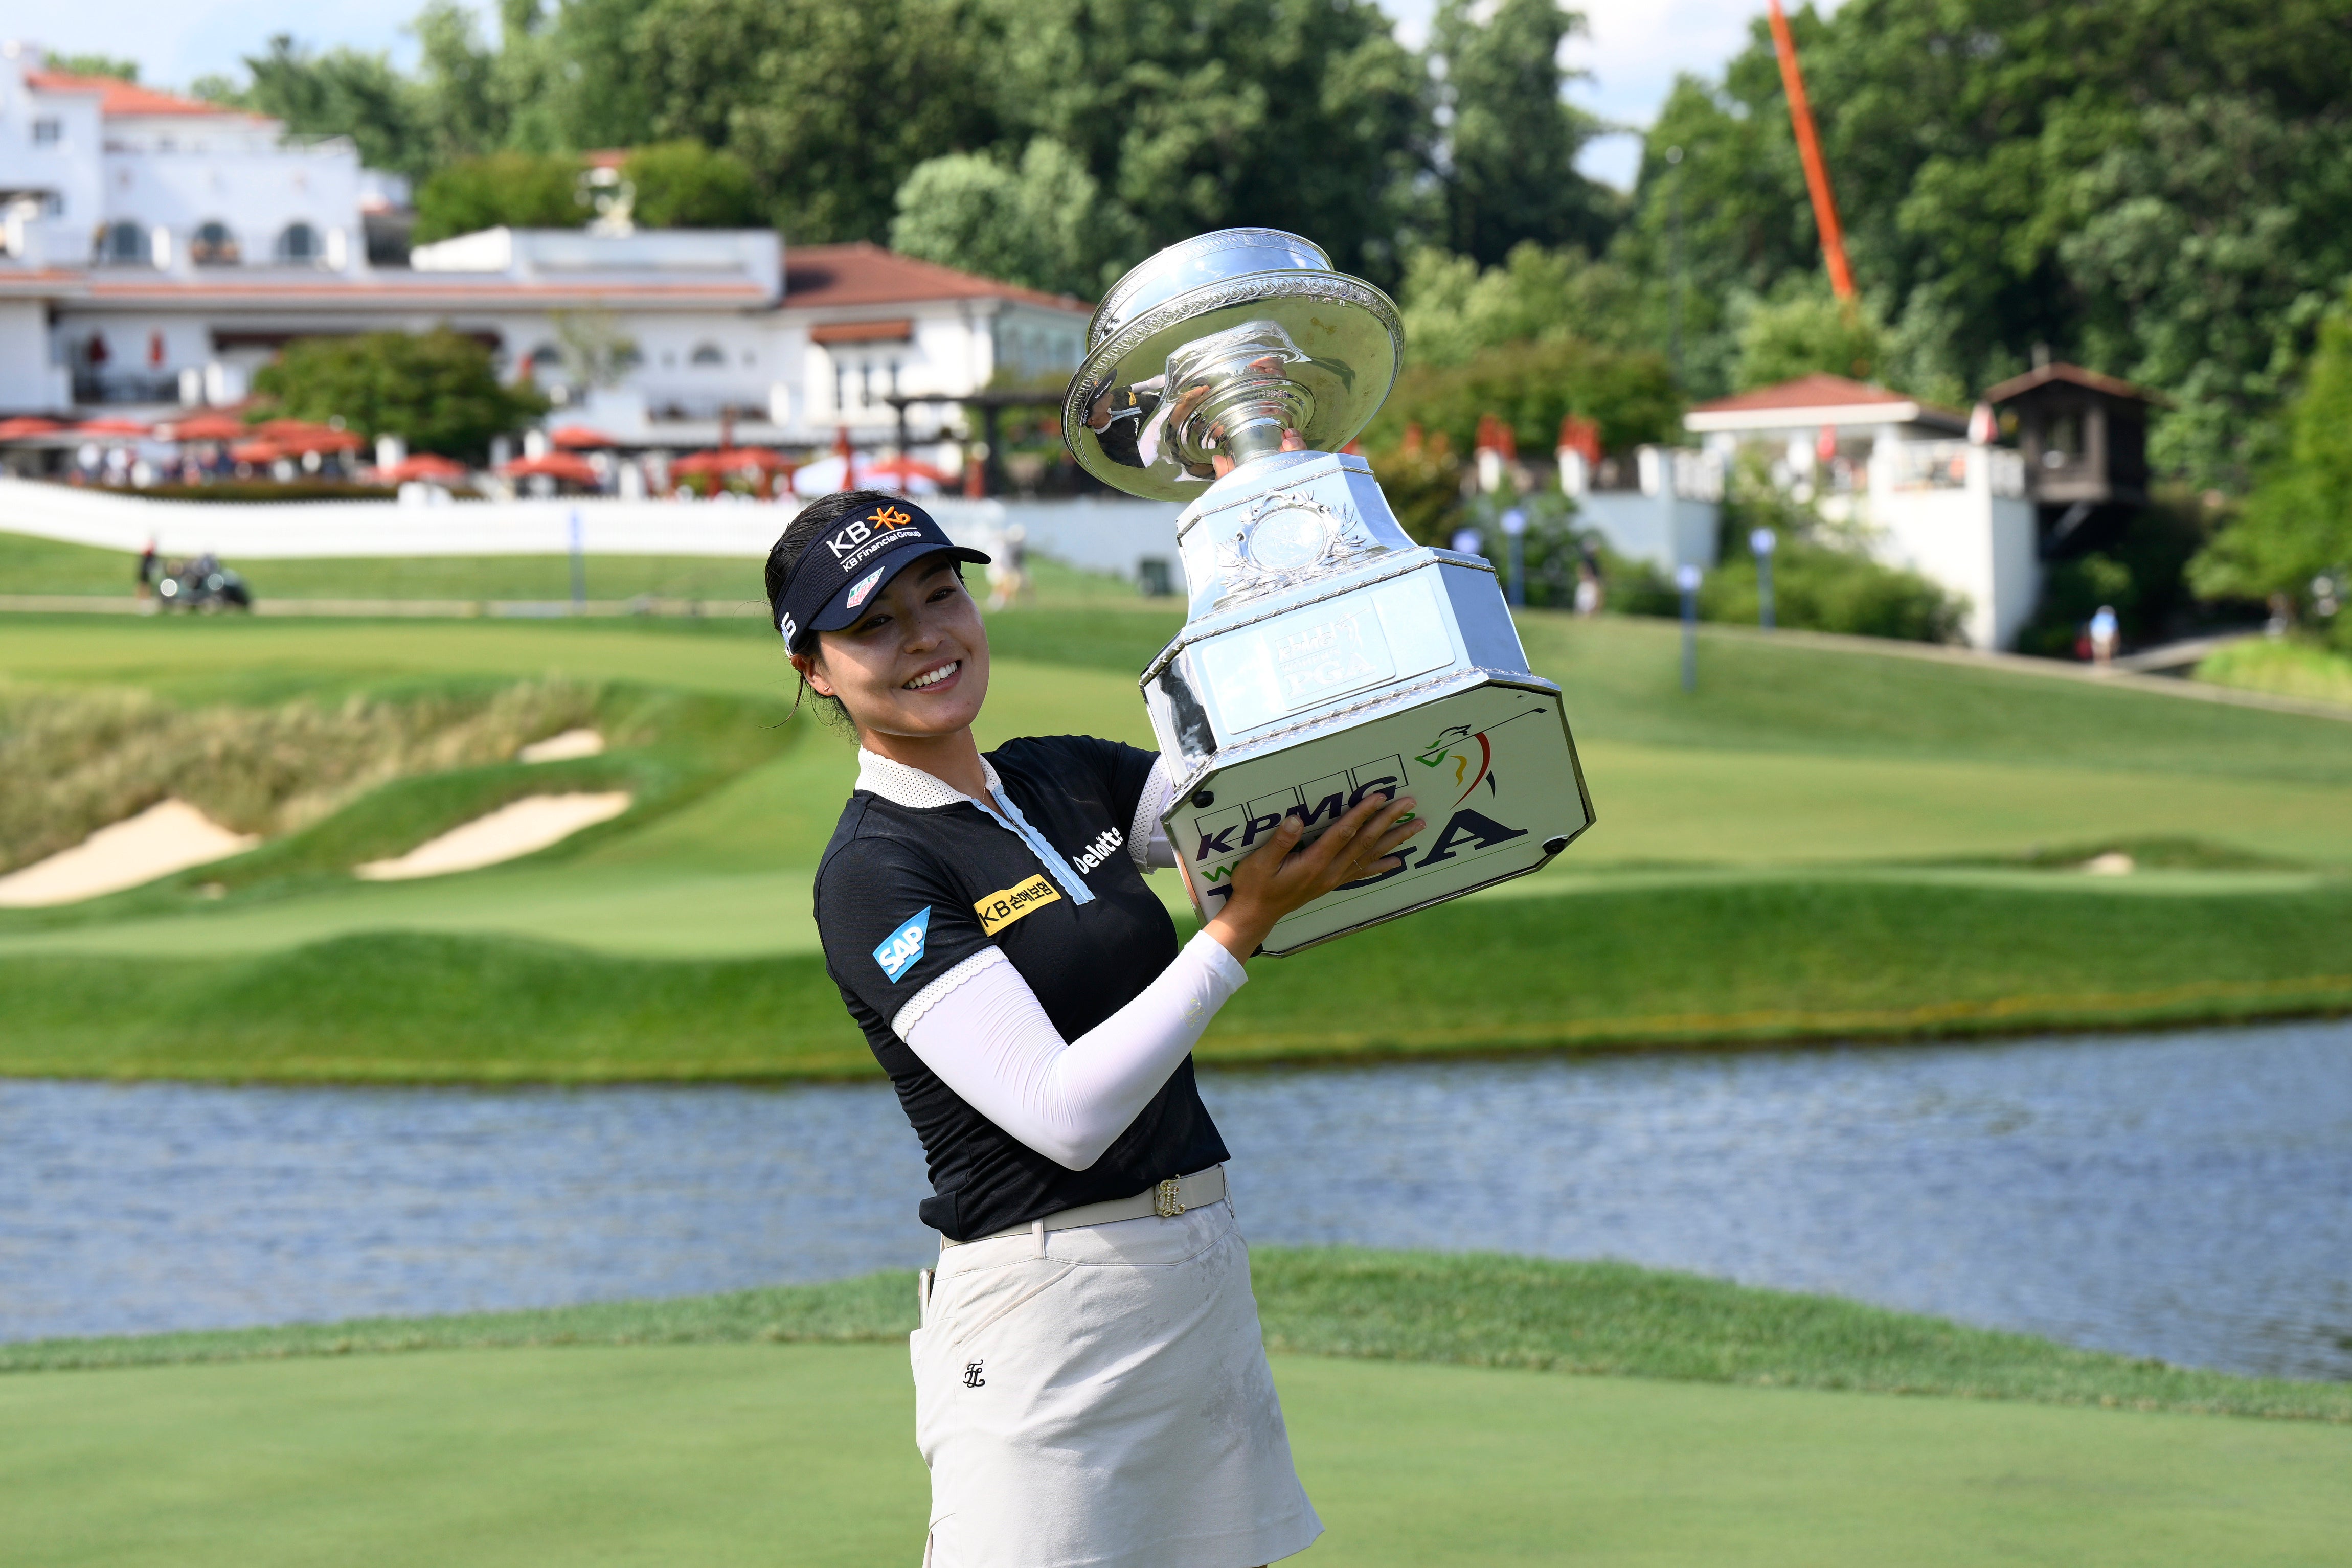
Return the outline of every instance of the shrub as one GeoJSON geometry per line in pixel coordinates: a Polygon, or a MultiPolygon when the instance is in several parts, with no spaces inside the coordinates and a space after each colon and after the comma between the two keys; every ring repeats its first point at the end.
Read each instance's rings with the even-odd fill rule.
{"type": "Polygon", "coordinates": [[[766,222],[765,203],[751,165],[730,152],[712,150],[690,139],[650,144],[633,151],[622,164],[621,175],[633,187],[633,221],[647,228],[743,228],[762,226],[766,222]]]}
{"type": "Polygon", "coordinates": [[[289,416],[318,421],[335,419],[369,440],[383,433],[404,435],[415,450],[477,459],[485,455],[491,437],[517,429],[547,407],[544,398],[529,385],[510,387],[500,384],[485,345],[445,328],[421,335],[392,332],[296,340],[255,377],[254,391],[289,416]]]}
{"type": "Polygon", "coordinates": [[[416,193],[417,217],[411,242],[419,245],[493,227],[572,228],[583,226],[593,214],[581,191],[579,161],[574,158],[505,152],[456,161],[430,176],[416,193]]]}

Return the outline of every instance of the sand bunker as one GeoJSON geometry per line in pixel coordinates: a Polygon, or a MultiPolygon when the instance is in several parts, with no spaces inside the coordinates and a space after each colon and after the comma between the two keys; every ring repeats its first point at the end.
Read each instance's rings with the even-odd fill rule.
{"type": "Polygon", "coordinates": [[[400,857],[355,866],[355,874],[366,880],[404,880],[445,874],[495,864],[544,849],[586,828],[619,816],[633,801],[630,792],[614,792],[536,795],[519,800],[419,845],[400,857]]]}
{"type": "Polygon", "coordinates": [[[605,747],[604,738],[593,728],[575,727],[522,747],[517,754],[517,760],[525,764],[536,764],[601,755],[605,747]]]}
{"type": "Polygon", "coordinates": [[[81,843],[0,878],[0,907],[33,907],[68,904],[143,884],[175,872],[241,852],[260,841],[257,836],[239,834],[214,821],[195,806],[171,798],[134,816],[95,831],[81,843]]]}
{"type": "Polygon", "coordinates": [[[2130,854],[2120,852],[2109,852],[2096,855],[2082,863],[2079,869],[2087,874],[2110,876],[2133,874],[2137,868],[2135,859],[2130,854]]]}

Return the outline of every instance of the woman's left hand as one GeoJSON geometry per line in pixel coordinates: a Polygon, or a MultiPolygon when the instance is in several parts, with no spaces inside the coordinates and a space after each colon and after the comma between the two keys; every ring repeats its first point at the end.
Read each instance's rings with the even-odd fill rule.
{"type": "Polygon", "coordinates": [[[1426,825],[1423,820],[1404,821],[1416,803],[1410,795],[1391,800],[1375,794],[1360,803],[1310,845],[1298,849],[1305,824],[1296,816],[1285,817],[1267,843],[1235,866],[1229,882],[1232,892],[1205,929],[1240,960],[1254,955],[1278,920],[1339,886],[1397,869],[1403,862],[1392,853],[1426,825]]]}

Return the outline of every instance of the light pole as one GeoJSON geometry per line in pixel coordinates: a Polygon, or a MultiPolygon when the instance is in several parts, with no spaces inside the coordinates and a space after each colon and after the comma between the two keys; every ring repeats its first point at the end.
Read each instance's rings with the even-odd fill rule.
{"type": "Polygon", "coordinates": [[[1759,602],[1759,625],[1766,630],[1772,630],[1776,625],[1772,570],[1773,556],[1777,546],[1777,534],[1769,528],[1759,527],[1750,533],[1749,543],[1758,565],[1759,602]]]}
{"type": "Polygon", "coordinates": [[[1670,359],[1676,385],[1684,383],[1683,340],[1685,276],[1683,222],[1678,168],[1685,157],[1684,149],[1677,145],[1667,148],[1664,158],[1673,172],[1667,175],[1671,243],[1671,259],[1674,280],[1671,306],[1671,343],[1670,359]]]}
{"type": "Polygon", "coordinates": [[[1508,567],[1507,602],[1514,608],[1525,606],[1525,556],[1524,537],[1528,523],[1524,510],[1515,507],[1503,512],[1498,523],[1508,539],[1508,567]]]}
{"type": "Polygon", "coordinates": [[[1696,631],[1697,617],[1697,593],[1701,580],[1701,570],[1696,564],[1685,564],[1676,569],[1675,580],[1681,597],[1682,648],[1682,687],[1686,692],[1695,692],[1696,676],[1696,631]]]}
{"type": "Polygon", "coordinates": [[[574,615],[585,614],[585,583],[583,523],[581,513],[575,508],[569,513],[569,546],[572,610],[574,615]]]}

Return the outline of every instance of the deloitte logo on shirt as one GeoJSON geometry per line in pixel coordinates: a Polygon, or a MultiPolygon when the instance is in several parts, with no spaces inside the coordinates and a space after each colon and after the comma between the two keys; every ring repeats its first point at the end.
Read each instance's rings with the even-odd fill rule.
{"type": "Polygon", "coordinates": [[[1081,874],[1089,873],[1107,861],[1124,842],[1123,835],[1118,829],[1108,829],[1075,857],[1075,865],[1081,874]]]}
{"type": "Polygon", "coordinates": [[[884,940],[874,951],[874,957],[894,985],[910,966],[920,958],[924,950],[931,906],[926,906],[884,940]]]}

